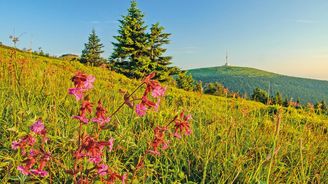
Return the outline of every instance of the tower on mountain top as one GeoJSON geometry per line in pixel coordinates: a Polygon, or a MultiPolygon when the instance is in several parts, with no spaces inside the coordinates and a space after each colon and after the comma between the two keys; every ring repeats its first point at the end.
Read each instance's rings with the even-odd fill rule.
{"type": "Polygon", "coordinates": [[[224,66],[230,66],[230,64],[228,62],[228,51],[226,51],[225,63],[224,66]]]}

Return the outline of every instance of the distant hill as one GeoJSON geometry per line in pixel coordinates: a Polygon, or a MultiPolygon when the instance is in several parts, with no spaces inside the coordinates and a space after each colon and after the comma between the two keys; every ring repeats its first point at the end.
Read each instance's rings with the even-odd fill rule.
{"type": "Polygon", "coordinates": [[[302,103],[309,102],[316,102],[320,100],[328,101],[328,81],[309,79],[294,77],[287,76],[265,71],[253,68],[244,67],[228,66],[222,66],[218,67],[212,67],[208,68],[192,69],[187,72],[193,75],[194,80],[200,80],[205,83],[212,82],[219,82],[233,91],[243,94],[251,95],[254,88],[259,87],[268,91],[270,85],[270,93],[271,95],[277,92],[277,91],[281,92],[284,97],[292,98],[296,100],[299,97],[302,103]]]}
{"type": "Polygon", "coordinates": [[[63,54],[65,55],[61,55],[59,58],[64,60],[71,61],[78,61],[79,60],[79,56],[75,54],[63,54]]]}

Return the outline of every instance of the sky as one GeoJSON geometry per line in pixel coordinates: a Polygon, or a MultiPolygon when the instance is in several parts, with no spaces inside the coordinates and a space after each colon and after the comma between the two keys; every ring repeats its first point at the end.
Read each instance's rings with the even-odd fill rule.
{"type": "MultiPolygon", "coordinates": [[[[252,67],[286,75],[328,80],[328,0],[322,0],[138,0],[138,7],[145,13],[145,23],[149,26],[158,22],[165,27],[165,31],[172,34],[170,43],[167,47],[167,55],[173,56],[173,64],[184,69],[218,66],[223,65],[227,50],[230,65],[252,67]]],[[[45,52],[58,56],[68,53],[80,54],[93,27],[105,47],[103,57],[107,58],[112,52],[113,48],[112,43],[119,27],[118,20],[127,13],[130,1],[126,0],[37,0],[30,1],[17,0],[0,0],[0,42],[7,45],[12,45],[8,36],[13,35],[21,36],[17,48],[31,48],[36,51],[40,46],[45,52]]]]}

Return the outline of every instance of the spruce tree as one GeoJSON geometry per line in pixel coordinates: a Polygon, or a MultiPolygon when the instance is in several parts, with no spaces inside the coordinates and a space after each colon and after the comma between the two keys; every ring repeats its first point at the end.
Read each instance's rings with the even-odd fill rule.
{"type": "Polygon", "coordinates": [[[209,94],[219,96],[225,96],[225,90],[224,86],[221,83],[215,82],[211,83],[209,83],[207,84],[204,92],[205,94],[209,94]]]}
{"type": "Polygon", "coordinates": [[[253,95],[252,93],[251,99],[255,101],[262,102],[264,104],[266,104],[267,103],[269,98],[268,93],[264,90],[257,87],[257,89],[256,87],[253,91],[253,95]]]}
{"type": "Polygon", "coordinates": [[[187,75],[185,71],[179,73],[177,78],[176,79],[176,84],[178,88],[183,89],[187,91],[193,91],[195,87],[194,82],[194,81],[191,74],[187,75]]]}
{"type": "Polygon", "coordinates": [[[85,44],[85,47],[83,51],[82,52],[81,59],[81,63],[85,63],[94,66],[98,66],[105,62],[104,60],[101,56],[101,55],[104,51],[101,49],[104,47],[103,44],[100,43],[100,40],[96,34],[95,30],[93,29],[89,36],[88,41],[89,42],[85,44]]]}
{"type": "Polygon", "coordinates": [[[166,81],[169,79],[170,75],[176,74],[178,70],[174,67],[170,67],[172,56],[163,56],[165,53],[167,49],[163,47],[164,45],[169,44],[170,40],[168,39],[171,34],[167,33],[164,33],[164,27],[160,26],[159,23],[155,23],[157,24],[153,24],[150,30],[149,38],[149,42],[150,46],[149,55],[151,60],[150,69],[154,71],[156,71],[156,78],[160,81],[166,81]]]}
{"type": "Polygon", "coordinates": [[[195,86],[194,92],[195,91],[196,92],[203,93],[203,89],[204,91],[203,86],[203,85],[202,81],[198,81],[195,86]]]}
{"type": "Polygon", "coordinates": [[[276,92],[276,94],[274,98],[274,104],[281,105],[283,104],[282,94],[281,96],[280,92],[276,92]]]}
{"type": "Polygon", "coordinates": [[[128,10],[128,14],[119,21],[121,25],[119,31],[118,30],[119,35],[114,37],[117,42],[113,42],[114,50],[110,58],[111,61],[115,70],[126,75],[130,77],[137,78],[143,77],[151,72],[149,65],[151,64],[148,52],[149,48],[148,38],[146,32],[147,26],[144,25],[144,14],[138,9],[136,1],[132,0],[131,5],[128,10]]]}
{"type": "Polygon", "coordinates": [[[327,110],[327,106],[324,100],[322,100],[321,103],[321,110],[324,112],[328,111],[327,110]]]}
{"type": "Polygon", "coordinates": [[[283,106],[285,107],[289,107],[289,101],[287,97],[286,97],[284,101],[283,102],[283,106]]]}

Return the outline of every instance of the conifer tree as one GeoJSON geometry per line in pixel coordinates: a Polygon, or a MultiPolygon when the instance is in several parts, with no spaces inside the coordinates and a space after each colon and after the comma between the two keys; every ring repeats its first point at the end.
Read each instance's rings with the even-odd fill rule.
{"type": "Polygon", "coordinates": [[[327,106],[324,100],[322,100],[321,103],[321,110],[324,112],[328,111],[327,110],[327,106]]]}
{"type": "Polygon", "coordinates": [[[101,49],[104,47],[103,44],[100,43],[100,40],[96,34],[95,30],[93,29],[89,36],[88,41],[89,42],[85,44],[85,47],[83,51],[82,52],[81,59],[81,63],[85,63],[94,66],[98,66],[105,62],[104,60],[101,56],[101,55],[104,51],[101,49]]]}
{"type": "Polygon", "coordinates": [[[284,107],[288,107],[289,105],[289,101],[287,97],[286,97],[284,101],[283,100],[283,105],[284,107]]]}
{"type": "Polygon", "coordinates": [[[147,26],[144,25],[144,14],[138,9],[136,1],[132,0],[131,5],[128,10],[128,14],[122,17],[122,20],[119,21],[121,25],[119,31],[118,30],[119,35],[114,37],[117,42],[113,42],[114,50],[110,59],[115,70],[126,75],[130,77],[136,78],[140,78],[150,73],[151,71],[149,66],[151,63],[148,52],[149,48],[148,38],[146,32],[147,26]]]}
{"type": "Polygon", "coordinates": [[[276,92],[276,94],[273,100],[274,102],[274,104],[281,105],[283,104],[282,94],[281,96],[280,92],[276,92]]]}
{"type": "Polygon", "coordinates": [[[194,82],[194,81],[191,74],[186,74],[186,72],[180,72],[178,75],[177,80],[176,78],[177,87],[181,89],[183,89],[187,91],[193,91],[194,87],[195,87],[194,82]]]}
{"type": "Polygon", "coordinates": [[[253,91],[252,97],[251,95],[252,100],[256,101],[261,102],[264,104],[266,104],[268,102],[269,96],[268,98],[268,93],[264,90],[257,87],[257,89],[256,87],[253,91]]]}
{"type": "Polygon", "coordinates": [[[206,87],[204,92],[205,94],[209,94],[219,96],[225,96],[225,90],[224,86],[221,83],[215,82],[211,83],[208,83],[206,87]]]}
{"type": "Polygon", "coordinates": [[[195,91],[201,93],[203,93],[203,89],[204,91],[203,86],[203,85],[202,81],[198,81],[195,86],[194,92],[195,91]]]}
{"type": "Polygon", "coordinates": [[[170,67],[172,56],[163,56],[165,53],[167,49],[163,47],[164,45],[169,44],[170,40],[168,39],[171,34],[167,33],[164,33],[164,27],[160,26],[159,23],[155,23],[157,24],[153,24],[150,30],[149,38],[149,42],[150,46],[149,55],[151,60],[150,69],[156,71],[156,78],[160,81],[166,81],[171,76],[169,75],[177,74],[177,70],[178,71],[176,67],[170,67]]]}

